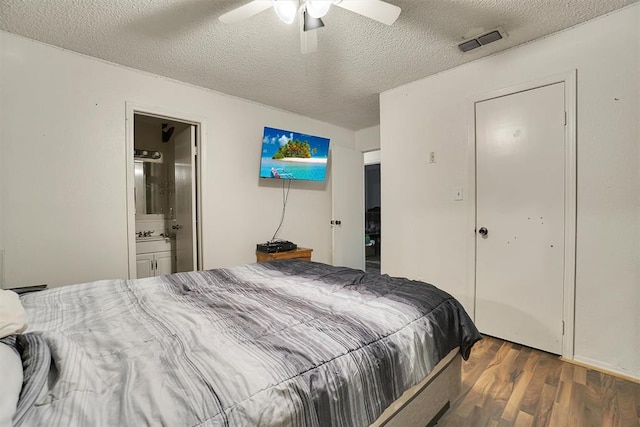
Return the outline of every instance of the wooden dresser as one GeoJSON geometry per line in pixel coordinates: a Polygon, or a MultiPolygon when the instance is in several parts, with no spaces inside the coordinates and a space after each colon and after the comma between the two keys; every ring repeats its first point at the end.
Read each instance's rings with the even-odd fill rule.
{"type": "Polygon", "coordinates": [[[299,259],[309,261],[311,260],[311,256],[313,249],[307,248],[303,248],[299,247],[295,250],[283,252],[268,253],[256,251],[257,262],[261,262],[284,259],[299,259]]]}

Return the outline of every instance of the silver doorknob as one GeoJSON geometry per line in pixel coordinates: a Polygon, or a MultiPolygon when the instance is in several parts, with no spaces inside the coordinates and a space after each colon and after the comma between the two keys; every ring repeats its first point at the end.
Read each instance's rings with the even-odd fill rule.
{"type": "Polygon", "coordinates": [[[485,227],[481,227],[478,231],[479,234],[484,237],[487,237],[488,233],[488,229],[485,227]]]}

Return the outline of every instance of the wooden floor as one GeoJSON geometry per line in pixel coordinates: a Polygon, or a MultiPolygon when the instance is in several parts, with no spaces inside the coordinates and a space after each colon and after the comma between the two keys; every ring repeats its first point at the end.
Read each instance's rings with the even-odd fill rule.
{"type": "Polygon", "coordinates": [[[453,402],[451,408],[438,423],[438,427],[465,426],[598,426],[640,427],[640,384],[628,381],[559,360],[558,356],[490,337],[486,337],[474,346],[470,359],[463,363],[463,387],[461,397],[453,402]]]}

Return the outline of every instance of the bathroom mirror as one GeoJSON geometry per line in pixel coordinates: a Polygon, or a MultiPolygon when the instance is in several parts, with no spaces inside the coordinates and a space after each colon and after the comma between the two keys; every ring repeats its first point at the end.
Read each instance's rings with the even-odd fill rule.
{"type": "Polygon", "coordinates": [[[162,214],[166,213],[167,207],[167,186],[164,167],[164,163],[156,163],[139,160],[134,160],[134,175],[135,189],[134,193],[136,212],[138,214],[162,214]]]}

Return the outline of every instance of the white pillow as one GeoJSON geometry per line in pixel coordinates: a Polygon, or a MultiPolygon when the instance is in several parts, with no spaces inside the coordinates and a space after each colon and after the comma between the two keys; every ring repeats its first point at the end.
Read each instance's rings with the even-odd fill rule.
{"type": "Polygon", "coordinates": [[[0,290],[0,339],[9,335],[22,333],[27,327],[27,320],[26,313],[18,296],[15,292],[6,290],[0,290]]]}
{"type": "Polygon", "coordinates": [[[23,369],[20,357],[15,351],[3,343],[0,343],[0,378],[2,378],[2,398],[0,398],[0,426],[11,426],[13,416],[16,412],[18,399],[21,391],[23,379],[23,369]]]}

